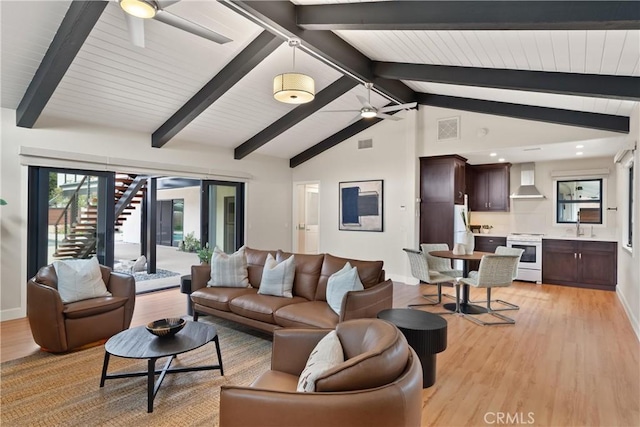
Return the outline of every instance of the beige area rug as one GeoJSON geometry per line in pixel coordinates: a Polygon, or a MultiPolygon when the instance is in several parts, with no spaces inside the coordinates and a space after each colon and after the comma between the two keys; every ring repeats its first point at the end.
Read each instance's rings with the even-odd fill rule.
{"type": "MultiPolygon", "coordinates": [[[[96,426],[101,425],[134,427],[141,426],[218,426],[220,385],[248,385],[261,373],[270,368],[271,342],[270,337],[221,319],[205,317],[200,321],[214,323],[218,331],[225,373],[223,378],[218,370],[170,374],[166,376],[154,402],[154,413],[147,413],[147,398],[146,377],[139,377],[107,380],[103,388],[99,387],[104,354],[104,345],[64,355],[54,355],[43,352],[0,365],[0,425],[5,426],[96,426]]],[[[172,367],[216,364],[215,345],[210,343],[198,349],[181,355],[173,362],[172,367]]],[[[111,356],[108,373],[146,371],[147,360],[126,359],[111,356]]],[[[156,366],[161,369],[166,359],[159,359],[156,366]]]]}

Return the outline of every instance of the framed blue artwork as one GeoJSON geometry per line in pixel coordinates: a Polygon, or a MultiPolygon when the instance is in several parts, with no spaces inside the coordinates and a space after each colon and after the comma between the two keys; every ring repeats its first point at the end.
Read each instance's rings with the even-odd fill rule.
{"type": "Polygon", "coordinates": [[[339,182],[339,230],[383,232],[383,180],[367,180],[361,181],[339,182]]]}

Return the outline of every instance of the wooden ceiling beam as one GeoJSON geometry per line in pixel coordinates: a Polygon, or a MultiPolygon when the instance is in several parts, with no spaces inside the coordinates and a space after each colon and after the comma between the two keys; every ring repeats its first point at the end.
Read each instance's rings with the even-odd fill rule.
{"type": "Polygon", "coordinates": [[[373,69],[374,73],[381,77],[409,81],[432,82],[448,84],[549,93],[636,101],[640,101],[640,77],[628,76],[554,72],[455,66],[403,63],[381,62],[374,62],[373,69]]]}
{"type": "MultiPolygon", "coordinates": [[[[290,168],[294,168],[318,155],[327,150],[356,135],[366,129],[385,119],[375,118],[364,118],[341,130],[290,159],[290,168]]],[[[399,111],[394,111],[385,114],[393,115],[399,111]]],[[[391,106],[395,105],[394,103],[390,103],[385,106],[391,106]]]]}
{"type": "Polygon", "coordinates": [[[35,124],[60,82],[107,5],[108,1],[77,1],[72,1],[49,47],[16,110],[16,123],[17,127],[32,128],[35,124]]]}
{"type": "Polygon", "coordinates": [[[358,82],[348,76],[343,76],[315,95],[315,99],[311,103],[301,104],[269,126],[234,149],[234,159],[242,159],[262,146],[308,117],[347,92],[357,86],[358,82]]]}
{"type": "Polygon", "coordinates": [[[322,30],[326,31],[343,30],[619,30],[640,29],[640,9],[636,1],[615,1],[404,1],[351,3],[296,6],[296,20],[299,27],[306,30],[322,30]]]}
{"type": "Polygon", "coordinates": [[[264,30],[241,52],[236,56],[215,76],[174,114],[152,134],[152,147],[159,148],[163,146],[217,100],[283,43],[282,39],[264,30]]]}
{"type": "Polygon", "coordinates": [[[620,116],[578,111],[551,108],[475,99],[420,93],[417,100],[418,104],[438,107],[514,118],[558,124],[623,133],[629,133],[629,118],[625,116],[620,116]]]}

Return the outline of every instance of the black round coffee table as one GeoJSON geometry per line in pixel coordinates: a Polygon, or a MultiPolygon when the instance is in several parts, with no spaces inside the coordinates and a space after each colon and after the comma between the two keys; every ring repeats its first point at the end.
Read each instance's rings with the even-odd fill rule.
{"type": "Polygon", "coordinates": [[[208,324],[187,321],[184,328],[172,337],[158,337],[152,334],[143,326],[136,327],[120,332],[109,339],[105,345],[105,352],[100,387],[104,387],[105,380],[110,379],[147,376],[148,412],[153,412],[153,401],[166,374],[171,373],[188,372],[220,369],[220,375],[224,375],[221,353],[216,328],[208,324]],[[212,341],[214,341],[219,365],[212,365],[169,369],[174,358],[179,354],[194,350],[212,341]],[[116,374],[107,374],[109,360],[111,355],[125,358],[148,359],[148,368],[146,372],[136,372],[116,374]],[[155,369],[156,360],[164,357],[170,357],[160,371],[155,369]],[[155,382],[155,374],[161,375],[155,382]]]}
{"type": "Polygon", "coordinates": [[[422,365],[423,371],[423,388],[427,388],[431,386],[435,383],[436,375],[436,354],[445,350],[447,346],[447,321],[439,315],[418,310],[399,308],[382,310],[376,317],[390,322],[397,326],[406,338],[408,343],[417,353],[422,365]]]}

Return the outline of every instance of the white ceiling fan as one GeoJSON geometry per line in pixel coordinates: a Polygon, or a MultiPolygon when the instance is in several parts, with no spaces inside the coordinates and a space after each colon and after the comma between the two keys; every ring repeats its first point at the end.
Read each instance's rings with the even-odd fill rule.
{"type": "Polygon", "coordinates": [[[222,44],[232,41],[232,40],[208,28],[173,14],[164,9],[180,0],[114,0],[119,3],[120,7],[124,10],[131,40],[133,44],[140,47],[144,47],[144,19],[154,19],[177,28],[217,43],[222,44]]]}
{"type": "Polygon", "coordinates": [[[374,107],[371,103],[371,91],[373,87],[373,83],[368,82],[363,85],[367,88],[367,99],[357,94],[356,96],[362,105],[361,110],[328,110],[324,112],[358,112],[359,114],[348,124],[351,124],[363,118],[373,118],[375,117],[383,119],[389,119],[395,121],[402,120],[402,118],[387,114],[386,113],[407,109],[415,108],[418,104],[415,102],[402,104],[378,108],[374,107]]]}

